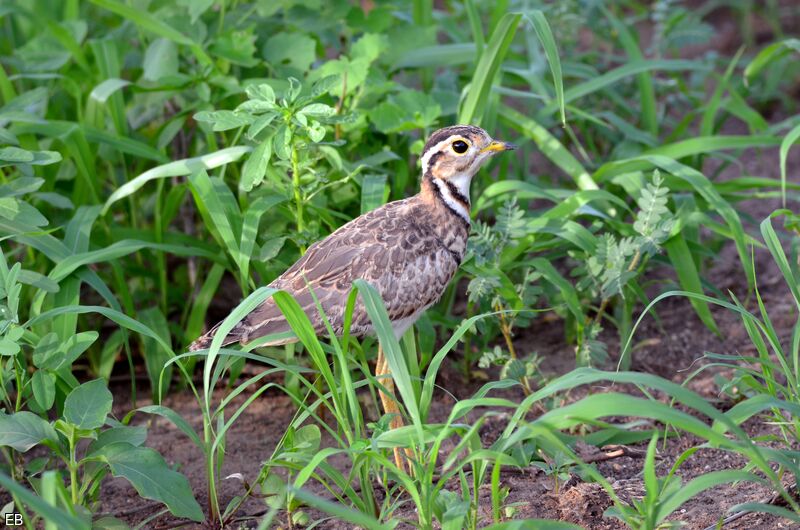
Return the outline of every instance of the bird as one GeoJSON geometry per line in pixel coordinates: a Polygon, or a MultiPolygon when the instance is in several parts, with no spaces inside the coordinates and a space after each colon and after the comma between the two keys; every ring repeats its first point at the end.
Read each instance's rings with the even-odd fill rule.
{"type": "MultiPolygon", "coordinates": [[[[347,300],[354,281],[361,279],[371,284],[382,296],[395,336],[399,339],[427,309],[439,300],[464,258],[471,225],[470,208],[470,186],[472,178],[489,159],[499,153],[515,149],[513,144],[495,140],[482,128],[470,125],[454,125],[437,130],[430,135],[420,155],[421,179],[419,192],[414,196],[384,204],[346,223],[323,239],[311,245],[302,257],[268,286],[292,295],[307,315],[318,335],[327,335],[328,331],[317,305],[322,309],[336,336],[343,333],[347,300]]],[[[274,301],[269,297],[234,326],[222,342],[223,347],[235,343],[246,344],[265,335],[280,334],[280,338],[262,345],[277,346],[296,341],[291,335],[290,326],[274,301]]],[[[392,397],[394,386],[383,350],[379,344],[375,375],[382,384],[379,394],[385,412],[392,415],[389,427],[396,428],[403,425],[398,406],[392,397]]],[[[372,334],[372,324],[360,298],[353,309],[350,336],[361,337],[372,334]]],[[[221,322],[191,343],[189,351],[208,350],[221,322]]],[[[395,450],[395,459],[400,467],[400,458],[395,450]]]]}

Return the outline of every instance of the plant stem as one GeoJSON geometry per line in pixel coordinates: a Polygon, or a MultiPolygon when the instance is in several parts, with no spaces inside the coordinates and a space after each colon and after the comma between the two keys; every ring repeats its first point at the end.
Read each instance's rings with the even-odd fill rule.
{"type": "Polygon", "coordinates": [[[218,519],[217,496],[215,481],[215,476],[214,455],[212,451],[211,433],[211,429],[210,425],[211,419],[207,414],[204,414],[204,434],[206,465],[208,492],[208,497],[209,521],[215,521],[218,519]]]}
{"type": "MultiPolygon", "coordinates": [[[[305,228],[304,221],[304,208],[301,190],[300,174],[299,169],[299,156],[296,145],[293,145],[291,154],[292,176],[293,191],[296,211],[296,221],[298,234],[302,234],[305,228]]],[[[304,244],[300,244],[301,253],[304,253],[306,249],[304,244]]]]}
{"type": "MultiPolygon", "coordinates": [[[[472,333],[467,333],[464,337],[464,345],[463,368],[465,378],[469,381],[471,380],[472,350],[472,346],[471,343],[472,333]]],[[[466,319],[473,317],[473,304],[468,302],[467,309],[466,319]]]]}
{"type": "MultiPolygon", "coordinates": [[[[510,355],[512,359],[518,359],[517,354],[511,337],[512,327],[510,322],[506,319],[501,305],[497,303],[495,310],[499,312],[500,324],[501,332],[505,340],[510,355]]],[[[522,381],[524,392],[526,396],[532,393],[527,376],[523,376],[522,381]]]]}
{"type": "Polygon", "coordinates": [[[78,465],[76,459],[76,446],[75,433],[73,429],[69,436],[69,465],[70,479],[71,499],[73,505],[78,505],[79,503],[78,469],[78,465]]]}
{"type": "MultiPolygon", "coordinates": [[[[597,324],[598,324],[604,313],[607,307],[610,302],[611,298],[609,297],[602,300],[597,312],[591,322],[592,327],[597,324]]],[[[641,252],[638,248],[631,261],[631,262],[625,272],[632,272],[638,265],[641,258],[641,252]]]]}

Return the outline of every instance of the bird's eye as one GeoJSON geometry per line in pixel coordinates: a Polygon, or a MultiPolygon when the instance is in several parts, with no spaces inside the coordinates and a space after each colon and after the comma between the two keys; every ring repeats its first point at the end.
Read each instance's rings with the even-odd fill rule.
{"type": "Polygon", "coordinates": [[[467,143],[461,140],[458,140],[454,142],[453,141],[452,148],[455,153],[461,154],[465,153],[468,149],[468,147],[469,147],[467,143]]]}

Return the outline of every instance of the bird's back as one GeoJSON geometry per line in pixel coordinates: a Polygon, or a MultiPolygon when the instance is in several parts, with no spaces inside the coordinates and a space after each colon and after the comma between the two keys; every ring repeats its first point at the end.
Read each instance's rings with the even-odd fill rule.
{"type": "MultiPolygon", "coordinates": [[[[309,318],[317,334],[326,334],[326,328],[314,300],[319,302],[335,333],[343,332],[345,307],[353,282],[358,279],[366,280],[380,292],[396,331],[400,334],[428,307],[439,299],[458,268],[466,247],[468,227],[465,223],[453,222],[447,212],[420,195],[386,204],[349,222],[309,248],[303,257],[269,285],[293,295],[309,318]]],[[[225,340],[225,344],[236,342],[246,343],[262,336],[290,331],[288,324],[275,303],[268,299],[236,325],[225,340]]],[[[360,300],[355,305],[350,332],[356,337],[372,332],[370,320],[360,300]]],[[[216,327],[193,343],[190,349],[195,350],[209,347],[216,327]]],[[[277,345],[292,341],[285,339],[270,344],[277,345]]]]}

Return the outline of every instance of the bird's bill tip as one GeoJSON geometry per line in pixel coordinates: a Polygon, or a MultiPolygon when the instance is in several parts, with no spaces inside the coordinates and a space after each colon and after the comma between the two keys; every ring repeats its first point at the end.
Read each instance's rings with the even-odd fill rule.
{"type": "Polygon", "coordinates": [[[507,142],[497,141],[492,141],[487,147],[483,148],[481,152],[501,152],[510,150],[514,150],[518,147],[511,143],[507,142]]]}

